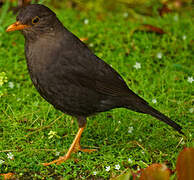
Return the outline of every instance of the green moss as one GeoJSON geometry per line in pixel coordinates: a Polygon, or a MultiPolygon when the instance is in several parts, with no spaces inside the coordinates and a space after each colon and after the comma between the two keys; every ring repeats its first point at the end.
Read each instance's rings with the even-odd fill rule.
{"type": "Polygon", "coordinates": [[[147,100],[153,106],[170,117],[182,126],[187,137],[182,139],[179,134],[165,124],[147,115],[140,114],[124,109],[116,109],[88,118],[88,125],[83,135],[82,146],[95,148],[99,150],[91,154],[81,153],[73,154],[71,159],[59,166],[43,167],[40,163],[49,161],[58,158],[57,152],[63,155],[69,147],[77,131],[77,123],[69,116],[65,115],[58,119],[62,114],[42,99],[33,86],[29,77],[26,66],[24,54],[24,40],[20,32],[6,33],[5,28],[14,21],[15,15],[8,13],[2,24],[0,34],[0,72],[5,72],[8,82],[14,83],[14,88],[10,88],[7,84],[3,84],[7,90],[6,96],[0,97],[0,160],[4,161],[0,166],[0,173],[14,172],[21,178],[53,179],[63,177],[70,179],[102,178],[107,179],[113,175],[119,174],[123,170],[129,167],[133,169],[140,168],[155,162],[163,162],[167,161],[170,167],[175,167],[177,154],[185,146],[192,146],[194,133],[192,107],[192,92],[193,84],[186,80],[193,75],[193,38],[194,26],[189,12],[180,15],[172,13],[163,17],[145,17],[138,19],[124,16],[125,11],[116,13],[112,12],[99,14],[94,11],[80,12],[74,9],[55,9],[57,15],[66,27],[80,38],[88,38],[87,44],[95,54],[113,66],[123,77],[131,89],[147,100]],[[132,32],[142,23],[160,27],[167,33],[162,35],[140,31],[132,32]],[[10,150],[14,156],[13,160],[8,159],[7,154],[10,150]],[[133,68],[137,61],[142,65],[140,69],[133,68]],[[121,166],[120,170],[114,169],[117,164],[121,166]],[[84,19],[88,19],[88,24],[84,24],[84,19]],[[106,166],[110,166],[110,171],[106,171],[106,166]],[[39,128],[44,128],[39,131],[31,131],[39,128]],[[157,103],[152,103],[153,99],[157,99],[157,103]],[[57,133],[51,137],[50,132],[57,133]],[[162,57],[157,58],[160,52],[162,57]],[[95,170],[97,175],[92,175],[95,170]],[[55,119],[56,122],[50,125],[55,119]],[[132,161],[128,162],[129,157],[132,161]]]}

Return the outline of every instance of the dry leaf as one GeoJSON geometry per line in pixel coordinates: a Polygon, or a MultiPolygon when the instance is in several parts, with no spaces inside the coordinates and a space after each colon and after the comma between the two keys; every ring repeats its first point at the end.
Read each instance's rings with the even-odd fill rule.
{"type": "Polygon", "coordinates": [[[4,174],[0,174],[0,176],[2,176],[4,180],[6,180],[13,179],[14,173],[8,173],[4,174]]]}
{"type": "Polygon", "coordinates": [[[162,8],[158,9],[158,13],[159,11],[160,16],[164,16],[163,15],[171,12],[171,11],[166,4],[163,4],[162,8]]]}
{"type": "Polygon", "coordinates": [[[31,2],[31,0],[18,0],[18,6],[20,7],[29,5],[31,2]]]}
{"type": "Polygon", "coordinates": [[[139,180],[169,180],[170,178],[170,171],[165,164],[153,164],[151,165],[144,170],[143,171],[141,175],[139,180]]]}
{"type": "Polygon", "coordinates": [[[184,148],[184,150],[182,150],[179,154],[176,165],[177,174],[178,178],[178,180],[194,180],[194,148],[184,148]]]}
{"type": "Polygon", "coordinates": [[[165,32],[160,28],[147,24],[144,24],[137,29],[139,30],[150,32],[153,32],[159,34],[164,34],[165,32]]]}

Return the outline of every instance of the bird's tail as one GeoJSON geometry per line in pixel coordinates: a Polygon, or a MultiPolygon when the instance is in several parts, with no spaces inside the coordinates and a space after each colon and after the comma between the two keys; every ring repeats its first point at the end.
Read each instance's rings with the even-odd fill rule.
{"type": "Polygon", "coordinates": [[[182,129],[182,127],[173,121],[168,117],[163,114],[157,110],[153,108],[150,106],[149,106],[147,114],[149,114],[158,119],[166,123],[172,127],[176,130],[181,134],[185,134],[181,131],[182,129]]]}
{"type": "MultiPolygon", "coordinates": [[[[172,127],[176,130],[181,134],[185,134],[181,131],[182,127],[163,114],[157,110],[147,104],[147,101],[144,105],[143,101],[141,105],[138,105],[138,109],[137,107],[136,111],[139,112],[151,115],[156,118],[164,122],[172,127]]],[[[127,108],[132,109],[131,107],[127,107],[127,108]]],[[[133,110],[135,110],[134,108],[133,110]]]]}

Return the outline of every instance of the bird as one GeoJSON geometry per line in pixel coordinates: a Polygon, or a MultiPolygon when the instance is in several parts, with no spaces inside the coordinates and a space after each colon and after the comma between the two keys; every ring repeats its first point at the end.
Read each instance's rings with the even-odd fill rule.
{"type": "Polygon", "coordinates": [[[182,127],[168,117],[149,105],[149,103],[132,91],[117,71],[104,61],[98,57],[77,37],[66,28],[63,25],[52,10],[46,6],[41,4],[31,4],[20,9],[15,22],[8,27],[6,31],[9,32],[19,30],[24,35],[25,41],[25,55],[28,69],[32,82],[39,93],[44,99],[54,106],[54,108],[63,112],[76,118],[78,123],[78,131],[70,147],[65,155],[60,157],[57,159],[47,163],[43,163],[44,166],[55,164],[59,165],[69,159],[72,153],[77,151],[92,152],[96,149],[83,149],[80,144],[81,136],[86,126],[86,122],[87,117],[116,108],[125,108],[137,112],[150,115],[164,122],[182,134],[182,127]]]}

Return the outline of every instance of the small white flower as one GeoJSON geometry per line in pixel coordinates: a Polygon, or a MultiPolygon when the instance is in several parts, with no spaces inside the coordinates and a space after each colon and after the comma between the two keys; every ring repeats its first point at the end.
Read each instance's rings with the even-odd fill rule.
{"type": "Polygon", "coordinates": [[[37,100],[34,104],[34,106],[39,106],[37,105],[39,104],[37,100]]]}
{"type": "Polygon", "coordinates": [[[190,108],[189,111],[191,113],[193,113],[194,112],[194,108],[190,108]]]}
{"type": "Polygon", "coordinates": [[[60,152],[56,151],[55,154],[57,156],[61,155],[60,154],[60,152]]]}
{"type": "Polygon", "coordinates": [[[133,162],[131,158],[128,158],[128,162],[131,164],[133,162]]]}
{"type": "Polygon", "coordinates": [[[160,52],[159,53],[158,52],[156,56],[158,59],[162,59],[162,53],[160,52]]]}
{"type": "Polygon", "coordinates": [[[156,99],[152,99],[152,103],[156,104],[157,102],[157,100],[156,99]]]}
{"type": "Polygon", "coordinates": [[[105,170],[105,171],[109,172],[110,170],[110,166],[107,166],[105,170]]]}
{"type": "Polygon", "coordinates": [[[174,21],[178,21],[179,18],[177,14],[174,16],[174,21]]]}
{"type": "Polygon", "coordinates": [[[57,132],[51,130],[48,134],[50,136],[48,138],[50,139],[54,137],[55,135],[56,137],[57,132]]]}
{"type": "Polygon", "coordinates": [[[4,163],[5,161],[0,159],[0,165],[4,163]]]}
{"type": "Polygon", "coordinates": [[[186,40],[187,36],[185,35],[183,35],[182,38],[184,40],[186,40]]]}
{"type": "Polygon", "coordinates": [[[137,63],[133,66],[135,69],[140,69],[141,68],[141,64],[139,62],[135,62],[137,63]]]}
{"type": "Polygon", "coordinates": [[[0,86],[4,85],[3,84],[7,82],[7,78],[5,72],[1,72],[0,75],[0,86]]]}
{"type": "Polygon", "coordinates": [[[132,133],[132,132],[134,128],[133,127],[129,127],[128,129],[128,133],[132,133]]]}
{"type": "Polygon", "coordinates": [[[12,159],[10,160],[14,159],[14,155],[10,152],[8,154],[7,152],[8,159],[12,159]]]}
{"type": "Polygon", "coordinates": [[[88,24],[89,22],[89,20],[88,19],[84,19],[84,24],[88,24]]]}
{"type": "Polygon", "coordinates": [[[192,83],[194,81],[193,77],[188,77],[187,81],[190,83],[192,83]]]}
{"type": "Polygon", "coordinates": [[[143,152],[142,150],[142,154],[145,154],[144,150],[143,152]]]}
{"type": "Polygon", "coordinates": [[[93,173],[94,177],[97,173],[95,170],[93,173]]]}
{"type": "Polygon", "coordinates": [[[123,17],[127,18],[128,16],[128,12],[124,12],[126,13],[123,13],[123,17]]]}
{"type": "Polygon", "coordinates": [[[118,163],[116,166],[115,164],[115,169],[118,170],[120,169],[120,165],[118,163]]]}
{"type": "Polygon", "coordinates": [[[9,82],[8,84],[9,88],[13,89],[15,85],[14,84],[13,82],[9,82]]]}
{"type": "Polygon", "coordinates": [[[184,145],[186,143],[183,141],[182,140],[181,145],[184,145]]]}
{"type": "Polygon", "coordinates": [[[94,45],[95,44],[91,43],[90,42],[89,47],[94,47],[94,45]]]}
{"type": "Polygon", "coordinates": [[[119,125],[121,122],[122,121],[118,121],[119,125]]]}

